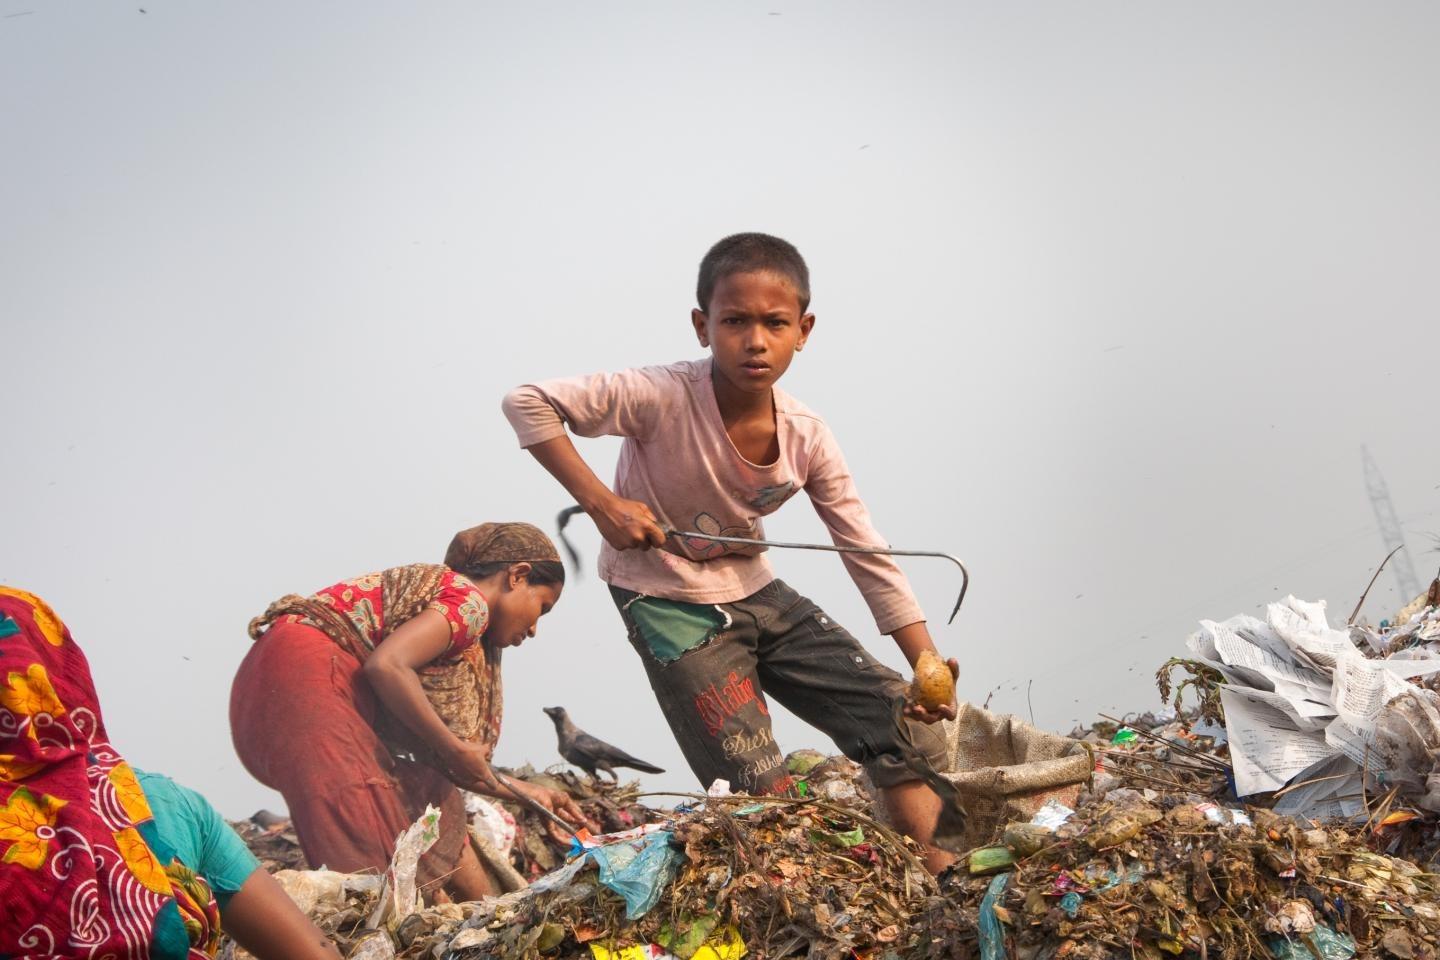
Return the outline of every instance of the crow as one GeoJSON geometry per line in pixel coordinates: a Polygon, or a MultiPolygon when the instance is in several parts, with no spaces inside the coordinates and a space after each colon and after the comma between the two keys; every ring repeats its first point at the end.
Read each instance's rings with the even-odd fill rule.
{"type": "Polygon", "coordinates": [[[592,778],[596,778],[596,770],[602,770],[618,781],[613,767],[626,767],[648,773],[664,773],[664,770],[640,760],[584,732],[574,725],[563,707],[548,707],[543,711],[553,719],[556,728],[559,752],[566,761],[586,771],[592,778]]]}

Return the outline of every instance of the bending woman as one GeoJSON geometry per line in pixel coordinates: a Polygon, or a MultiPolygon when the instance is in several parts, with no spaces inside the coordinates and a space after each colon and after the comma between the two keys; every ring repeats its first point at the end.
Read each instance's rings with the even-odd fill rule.
{"type": "Polygon", "coordinates": [[[203,797],[161,776],[134,771],[108,741],[88,663],[63,623],[42,600],[24,591],[0,586],[0,904],[0,957],[104,957],[165,960],[214,956],[223,929],[260,960],[339,960],[340,953],[301,912],[203,797]]]}
{"type": "MultiPolygon", "coordinates": [[[[470,845],[459,787],[508,800],[514,795],[495,780],[489,765],[501,726],[501,652],[535,635],[537,620],[559,600],[565,572],[550,538],[528,523],[490,523],[461,532],[451,542],[444,565],[414,564],[344,581],[308,597],[284,596],[249,625],[256,642],[240,667],[232,688],[230,715],[235,749],[251,774],[283,795],[309,864],[346,872],[386,869],[397,838],[431,803],[441,810],[440,839],[420,861],[416,882],[433,898],[442,883],[456,899],[473,900],[496,891],[470,845]]],[[[574,823],[586,822],[579,808],[563,793],[515,781],[513,788],[574,823]]]]}

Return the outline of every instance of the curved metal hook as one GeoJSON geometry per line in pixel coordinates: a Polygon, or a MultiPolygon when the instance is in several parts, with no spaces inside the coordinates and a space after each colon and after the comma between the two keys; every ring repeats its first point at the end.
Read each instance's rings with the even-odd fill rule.
{"type": "MultiPolygon", "coordinates": [[[[665,527],[664,531],[668,537],[697,539],[711,542],[776,548],[809,550],[840,553],[865,554],[911,557],[929,557],[945,559],[955,564],[961,572],[962,582],[958,597],[947,623],[952,623],[959,611],[967,593],[970,579],[968,570],[960,559],[951,554],[937,551],[922,551],[894,549],[887,547],[859,547],[772,541],[707,534],[691,531],[676,531],[665,527]]],[[[580,564],[579,555],[564,534],[565,526],[572,517],[585,511],[577,505],[565,508],[557,517],[557,527],[562,543],[578,572],[580,564]]]]}
{"type": "Polygon", "coordinates": [[[952,623],[960,608],[968,590],[969,580],[968,570],[960,559],[951,554],[942,552],[893,549],[888,547],[856,547],[820,544],[772,541],[705,534],[696,532],[666,530],[667,535],[679,538],[690,538],[722,543],[855,554],[866,554],[911,557],[931,557],[949,560],[958,567],[962,575],[962,585],[955,605],[947,623],[952,623]]]}

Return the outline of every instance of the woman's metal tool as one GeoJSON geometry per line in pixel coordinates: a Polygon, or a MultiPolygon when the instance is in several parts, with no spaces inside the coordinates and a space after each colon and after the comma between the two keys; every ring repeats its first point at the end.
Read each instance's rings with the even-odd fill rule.
{"type": "MultiPolygon", "coordinates": [[[[854,554],[871,554],[907,557],[931,557],[949,560],[959,568],[962,576],[962,583],[957,600],[948,621],[952,623],[960,608],[968,590],[969,576],[967,568],[958,558],[948,553],[933,551],[900,550],[887,547],[857,547],[819,544],[784,542],[715,535],[689,531],[677,531],[661,527],[668,537],[680,539],[695,539],[718,543],[790,549],[797,549],[854,554]]],[[[557,517],[557,526],[560,538],[574,566],[578,569],[580,564],[579,554],[565,535],[564,529],[572,516],[585,512],[577,505],[563,509],[557,517]]]]}

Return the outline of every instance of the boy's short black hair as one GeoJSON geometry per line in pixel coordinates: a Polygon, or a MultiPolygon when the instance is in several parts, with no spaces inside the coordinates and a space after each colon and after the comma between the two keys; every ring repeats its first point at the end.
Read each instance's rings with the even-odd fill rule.
{"type": "Polygon", "coordinates": [[[770,271],[788,279],[796,289],[802,314],[807,310],[810,300],[810,285],[807,265],[796,247],[783,239],[762,233],[749,232],[731,235],[717,242],[701,260],[697,285],[697,298],[701,312],[707,310],[717,282],[723,277],[738,273],[770,271]]]}

